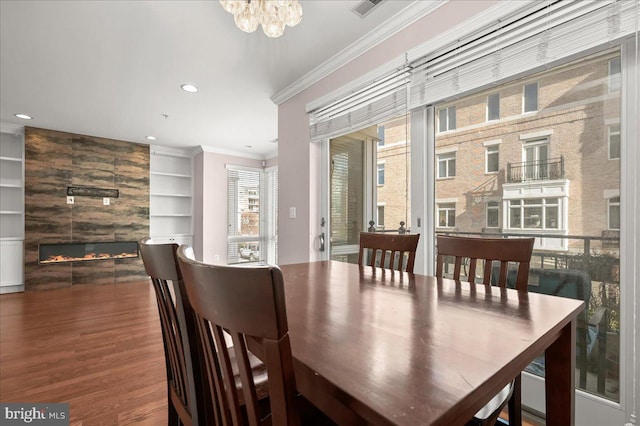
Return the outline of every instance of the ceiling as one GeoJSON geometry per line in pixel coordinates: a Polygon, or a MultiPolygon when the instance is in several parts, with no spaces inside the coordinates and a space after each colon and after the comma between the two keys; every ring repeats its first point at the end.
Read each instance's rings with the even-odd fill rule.
{"type": "Polygon", "coordinates": [[[186,147],[202,146],[209,150],[267,159],[277,154],[277,106],[269,99],[359,40],[361,44],[374,34],[374,30],[415,2],[400,0],[385,0],[363,19],[352,11],[360,0],[302,0],[303,20],[297,27],[287,27],[282,37],[270,40],[261,30],[248,34],[236,29],[232,16],[224,11],[217,0],[183,1],[6,1],[0,3],[0,121],[6,125],[24,125],[142,143],[148,135],[156,136],[158,145],[186,147]],[[192,83],[200,89],[197,94],[186,93],[179,88],[182,83],[192,83]],[[34,118],[28,121],[15,118],[15,113],[26,113],[34,118]]]}

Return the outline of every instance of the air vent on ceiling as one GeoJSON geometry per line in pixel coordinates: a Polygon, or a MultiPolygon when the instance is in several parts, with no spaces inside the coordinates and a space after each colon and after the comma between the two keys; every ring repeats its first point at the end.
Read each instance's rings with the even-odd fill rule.
{"type": "Polygon", "coordinates": [[[355,13],[362,18],[366,17],[374,8],[380,4],[384,0],[363,0],[351,10],[355,13]]]}

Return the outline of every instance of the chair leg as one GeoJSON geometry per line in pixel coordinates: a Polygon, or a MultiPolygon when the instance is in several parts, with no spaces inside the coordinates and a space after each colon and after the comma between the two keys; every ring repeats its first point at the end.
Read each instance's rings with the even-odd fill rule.
{"type": "Polygon", "coordinates": [[[510,399],[508,403],[509,419],[509,426],[522,426],[521,394],[521,374],[518,374],[516,378],[515,377],[514,389],[510,399]]]}
{"type": "Polygon", "coordinates": [[[179,426],[182,424],[177,411],[174,406],[170,396],[169,394],[168,403],[168,426],[179,426]]]}

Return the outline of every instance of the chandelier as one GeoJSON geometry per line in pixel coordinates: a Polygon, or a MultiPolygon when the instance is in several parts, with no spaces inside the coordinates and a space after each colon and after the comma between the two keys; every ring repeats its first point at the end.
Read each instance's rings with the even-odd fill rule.
{"type": "Polygon", "coordinates": [[[260,24],[264,32],[269,37],[278,37],[282,35],[284,31],[285,25],[294,26],[301,22],[302,16],[302,8],[298,0],[219,0],[224,10],[234,15],[234,19],[237,27],[246,32],[250,33],[255,31],[260,24]]]}

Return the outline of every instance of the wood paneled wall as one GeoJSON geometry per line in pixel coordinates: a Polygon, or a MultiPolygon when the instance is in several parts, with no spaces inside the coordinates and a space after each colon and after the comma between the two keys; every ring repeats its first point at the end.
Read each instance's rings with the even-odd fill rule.
{"type": "Polygon", "coordinates": [[[27,127],[25,131],[25,289],[30,290],[65,287],[76,284],[126,282],[143,280],[147,278],[140,258],[90,261],[43,265],[38,264],[38,243],[54,243],[122,241],[136,241],[149,234],[149,146],[128,142],[27,127]],[[108,206],[103,205],[103,198],[75,196],[75,204],[67,204],[66,190],[69,185],[119,189],[119,198],[111,198],[108,206]]]}

